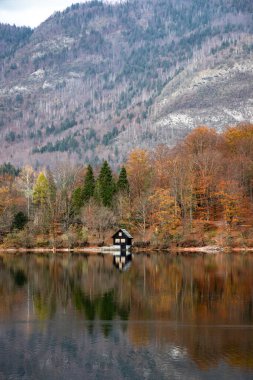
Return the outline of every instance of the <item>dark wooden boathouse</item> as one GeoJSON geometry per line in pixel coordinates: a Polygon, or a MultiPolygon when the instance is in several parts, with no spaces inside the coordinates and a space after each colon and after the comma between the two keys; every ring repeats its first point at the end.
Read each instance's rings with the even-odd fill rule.
{"type": "Polygon", "coordinates": [[[129,232],[127,230],[123,229],[120,229],[112,236],[113,240],[113,244],[116,246],[124,246],[131,247],[133,239],[133,238],[129,232]]]}

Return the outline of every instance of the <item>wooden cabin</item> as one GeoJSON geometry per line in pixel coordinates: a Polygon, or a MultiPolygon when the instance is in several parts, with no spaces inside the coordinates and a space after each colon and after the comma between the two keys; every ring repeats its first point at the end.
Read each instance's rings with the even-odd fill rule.
{"type": "Polygon", "coordinates": [[[130,248],[132,244],[133,237],[131,235],[127,230],[123,229],[119,229],[112,237],[114,246],[119,246],[119,248],[123,246],[127,247],[125,248],[130,248]]]}

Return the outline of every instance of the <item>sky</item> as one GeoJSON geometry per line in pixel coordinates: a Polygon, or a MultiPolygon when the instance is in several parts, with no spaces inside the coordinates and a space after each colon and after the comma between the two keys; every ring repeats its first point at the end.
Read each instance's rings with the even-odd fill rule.
{"type": "Polygon", "coordinates": [[[56,11],[60,11],[65,9],[74,3],[80,2],[85,2],[85,0],[0,0],[0,22],[3,23],[15,24],[17,26],[26,26],[35,27],[44,21],[56,11]]]}

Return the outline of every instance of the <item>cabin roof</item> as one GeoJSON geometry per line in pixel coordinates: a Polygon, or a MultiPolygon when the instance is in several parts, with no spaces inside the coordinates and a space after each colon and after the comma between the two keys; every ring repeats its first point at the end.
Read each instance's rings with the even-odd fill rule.
{"type": "Polygon", "coordinates": [[[132,239],[133,238],[129,232],[125,229],[120,229],[111,237],[115,237],[118,233],[118,232],[122,231],[127,237],[132,239]]]}

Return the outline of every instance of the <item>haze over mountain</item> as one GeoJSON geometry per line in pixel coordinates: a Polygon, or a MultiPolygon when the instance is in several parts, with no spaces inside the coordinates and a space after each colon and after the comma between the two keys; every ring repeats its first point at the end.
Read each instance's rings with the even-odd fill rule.
{"type": "Polygon", "coordinates": [[[121,161],[134,146],[151,147],[159,143],[166,143],[172,146],[191,129],[200,124],[205,124],[221,129],[230,124],[253,120],[253,0],[138,0],[134,0],[119,4],[104,4],[95,0],[89,3],[72,5],[63,12],[57,12],[34,30],[0,24],[0,127],[1,145],[0,162],[9,161],[19,165],[29,162],[36,164],[53,164],[57,160],[69,159],[74,161],[98,163],[101,159],[109,159],[113,164],[121,161]]]}

